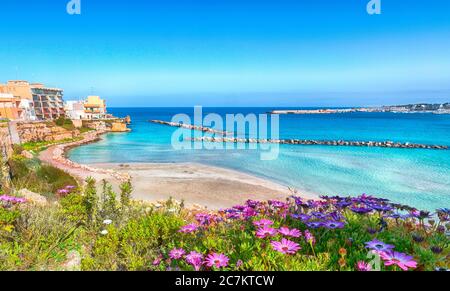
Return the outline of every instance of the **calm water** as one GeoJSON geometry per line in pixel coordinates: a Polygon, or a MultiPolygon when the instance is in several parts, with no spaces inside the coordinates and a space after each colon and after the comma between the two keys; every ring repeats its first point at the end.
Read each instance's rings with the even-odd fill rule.
{"type": "MultiPolygon", "coordinates": [[[[177,151],[172,149],[170,141],[174,128],[148,123],[150,119],[170,120],[174,114],[180,113],[193,114],[193,108],[110,108],[110,112],[117,116],[131,115],[132,119],[132,133],[106,135],[102,141],[73,149],[69,154],[70,158],[78,162],[87,163],[122,162],[196,162],[239,170],[272,180],[305,191],[321,194],[334,195],[357,195],[365,193],[388,198],[393,201],[403,203],[430,210],[440,207],[450,207],[450,151],[442,151],[411,149],[398,149],[281,145],[278,159],[270,161],[261,161],[259,152],[254,150],[220,150],[189,150],[177,151]]],[[[290,115],[280,116],[280,138],[366,140],[392,141],[450,145],[450,115],[373,113],[352,113],[332,115],[290,115]]],[[[213,112],[223,115],[229,113],[264,113],[275,108],[203,108],[204,113],[213,112]]]]}

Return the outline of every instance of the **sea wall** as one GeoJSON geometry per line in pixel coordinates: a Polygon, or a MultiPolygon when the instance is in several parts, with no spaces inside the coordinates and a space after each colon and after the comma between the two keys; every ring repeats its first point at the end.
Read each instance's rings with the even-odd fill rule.
{"type": "Polygon", "coordinates": [[[81,133],[77,130],[68,130],[62,127],[56,125],[52,122],[42,122],[19,122],[16,126],[18,135],[19,135],[21,143],[48,141],[46,142],[58,141],[75,138],[81,133]]]}
{"type": "Polygon", "coordinates": [[[441,145],[432,145],[408,143],[402,143],[390,141],[354,141],[332,140],[312,140],[290,139],[250,139],[230,137],[230,135],[234,136],[234,134],[229,132],[220,131],[206,127],[179,123],[169,122],[158,120],[152,120],[149,122],[174,127],[179,127],[199,131],[213,133],[217,133],[223,136],[229,136],[227,137],[209,137],[187,138],[188,141],[224,143],[266,143],[279,144],[302,145],[313,145],[336,146],[345,146],[368,147],[400,148],[419,149],[424,149],[447,150],[449,146],[441,145]]]}
{"type": "Polygon", "coordinates": [[[218,134],[224,136],[228,135],[233,134],[232,132],[228,132],[224,131],[216,130],[212,128],[187,124],[171,122],[164,121],[158,120],[151,120],[148,122],[174,127],[178,127],[188,129],[205,132],[210,133],[218,134]]]}
{"type": "Polygon", "coordinates": [[[448,150],[448,146],[440,145],[427,145],[423,144],[403,143],[388,141],[376,142],[378,141],[352,141],[332,140],[328,141],[324,140],[307,140],[291,139],[285,140],[281,139],[255,139],[233,138],[225,138],[203,137],[198,138],[192,138],[187,140],[200,142],[231,143],[257,143],[264,144],[268,143],[277,144],[300,145],[312,145],[335,146],[344,146],[367,147],[399,148],[412,149],[425,149],[444,150],[448,150]]]}

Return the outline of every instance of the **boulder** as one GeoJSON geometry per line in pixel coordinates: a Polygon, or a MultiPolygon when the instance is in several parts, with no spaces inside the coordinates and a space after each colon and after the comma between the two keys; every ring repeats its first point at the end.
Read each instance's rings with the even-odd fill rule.
{"type": "Polygon", "coordinates": [[[47,199],[43,196],[39,194],[33,192],[27,189],[23,189],[19,191],[18,190],[18,195],[24,198],[33,203],[40,205],[45,205],[48,203],[47,199]]]}

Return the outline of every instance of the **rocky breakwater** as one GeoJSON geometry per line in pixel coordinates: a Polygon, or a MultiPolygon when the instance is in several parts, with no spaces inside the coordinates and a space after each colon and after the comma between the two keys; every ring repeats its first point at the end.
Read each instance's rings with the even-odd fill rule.
{"type": "Polygon", "coordinates": [[[174,127],[184,128],[187,129],[199,131],[210,133],[218,134],[222,136],[226,136],[234,133],[231,132],[223,131],[222,131],[210,128],[209,127],[199,126],[188,124],[179,123],[163,121],[159,120],[150,120],[150,122],[163,125],[174,127]]]}
{"type": "Polygon", "coordinates": [[[207,137],[202,137],[198,138],[187,138],[186,140],[194,141],[199,142],[232,143],[259,143],[263,144],[268,143],[276,144],[299,145],[311,145],[334,146],[345,146],[368,147],[398,148],[409,149],[423,149],[444,150],[448,150],[448,146],[440,145],[431,145],[408,143],[403,143],[388,141],[376,142],[378,141],[353,141],[333,140],[329,141],[323,140],[311,140],[289,139],[251,139],[227,137],[223,138],[207,137]]]}
{"type": "Polygon", "coordinates": [[[83,139],[81,140],[54,146],[54,148],[52,152],[53,154],[51,158],[53,165],[63,169],[64,170],[70,169],[81,170],[93,173],[104,174],[110,175],[116,179],[121,182],[125,182],[130,180],[131,176],[125,173],[119,173],[113,170],[105,169],[100,169],[76,163],[66,158],[66,153],[69,149],[85,144],[94,142],[98,140],[100,135],[101,135],[110,131],[104,130],[96,130],[98,131],[93,131],[83,134],[83,139]]]}

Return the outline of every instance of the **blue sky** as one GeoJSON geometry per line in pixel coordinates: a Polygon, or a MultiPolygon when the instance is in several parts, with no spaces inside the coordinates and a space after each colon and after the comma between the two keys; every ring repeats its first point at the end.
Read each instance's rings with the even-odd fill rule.
{"type": "Polygon", "coordinates": [[[2,18],[0,29],[0,82],[16,78],[43,82],[49,85],[64,88],[66,99],[77,99],[93,92],[106,98],[111,106],[334,106],[391,104],[409,102],[450,102],[450,0],[382,0],[382,15],[370,15],[366,13],[367,0],[272,0],[160,0],[130,1],[82,0],[82,14],[73,16],[66,13],[65,7],[69,0],[1,0],[2,18]]]}

